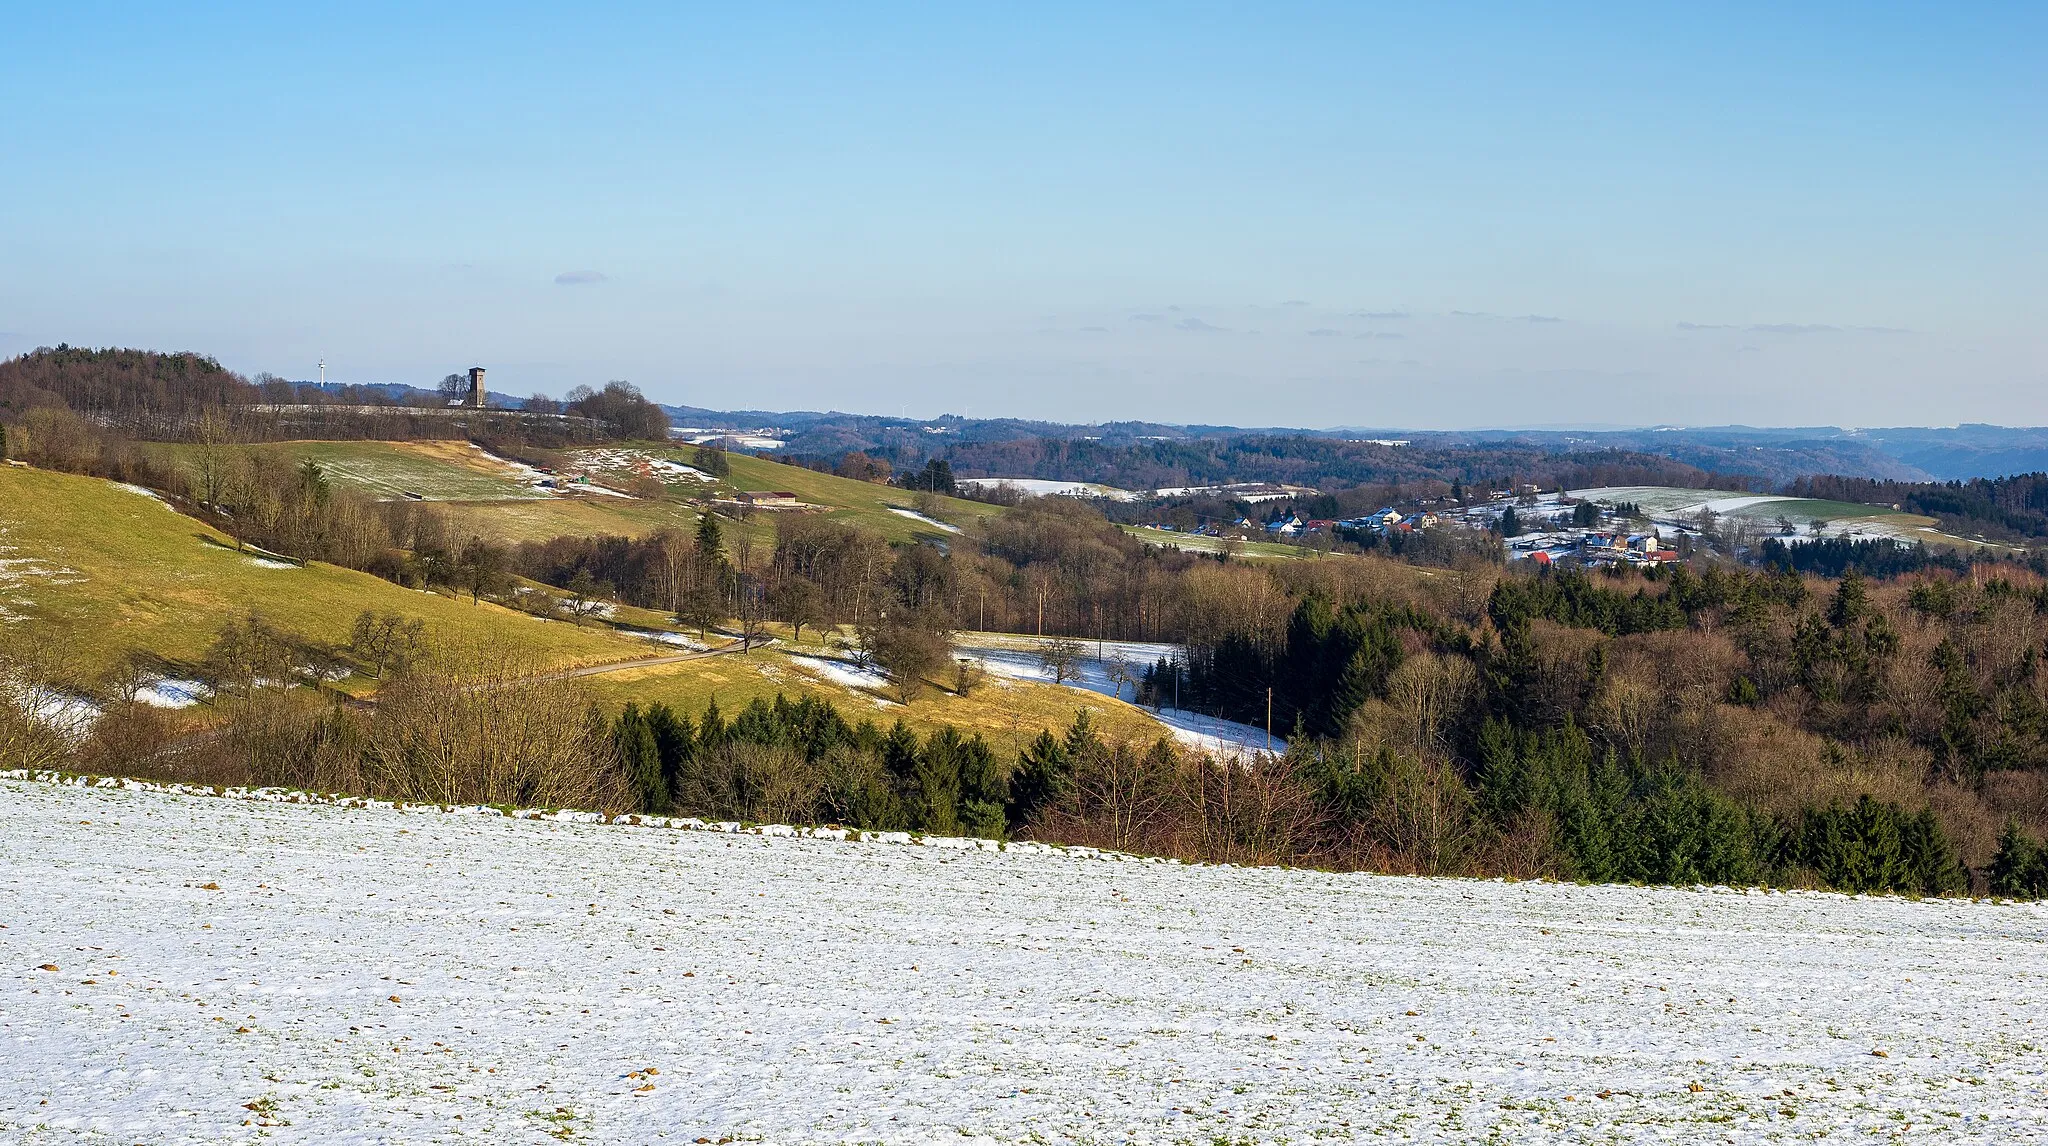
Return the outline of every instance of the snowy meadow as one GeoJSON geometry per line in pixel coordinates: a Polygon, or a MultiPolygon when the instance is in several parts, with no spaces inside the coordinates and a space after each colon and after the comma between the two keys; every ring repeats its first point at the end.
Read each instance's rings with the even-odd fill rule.
{"type": "Polygon", "coordinates": [[[2048,909],[2032,905],[1406,878],[1172,865],[1042,849],[973,850],[945,841],[858,842],[251,800],[0,779],[0,1138],[18,1142],[867,1142],[1786,1141],[1807,1139],[2002,1142],[2048,1138],[2048,909]]]}

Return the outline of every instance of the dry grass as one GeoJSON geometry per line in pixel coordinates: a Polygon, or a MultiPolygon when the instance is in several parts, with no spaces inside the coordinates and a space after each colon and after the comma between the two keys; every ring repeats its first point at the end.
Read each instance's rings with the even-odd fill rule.
{"type": "Polygon", "coordinates": [[[89,675],[104,670],[132,650],[188,664],[200,659],[223,623],[253,611],[292,635],[327,644],[345,643],[355,615],[366,609],[422,618],[436,639],[515,643],[552,666],[580,665],[652,655],[649,644],[600,629],[544,621],[501,607],[406,589],[371,575],[316,562],[301,567],[268,563],[238,549],[233,539],[148,497],[103,480],[11,466],[0,472],[0,544],[13,547],[0,557],[30,561],[51,573],[4,578],[0,600],[18,619],[9,626],[12,638],[59,643],[78,670],[89,675]]]}

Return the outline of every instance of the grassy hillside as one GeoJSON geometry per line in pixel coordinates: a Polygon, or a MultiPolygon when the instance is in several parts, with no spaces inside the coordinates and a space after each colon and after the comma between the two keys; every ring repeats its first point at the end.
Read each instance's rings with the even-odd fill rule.
{"type": "MultiPolygon", "coordinates": [[[[10,638],[49,643],[73,654],[72,668],[82,677],[93,677],[130,651],[145,651],[188,666],[202,658],[222,623],[253,611],[286,631],[317,642],[344,643],[355,616],[366,609],[422,618],[437,641],[513,643],[565,669],[638,659],[677,651],[606,628],[544,622],[510,609],[404,588],[370,575],[315,562],[303,567],[238,550],[233,539],[132,487],[47,470],[0,468],[0,620],[10,638]]],[[[893,691],[849,681],[812,659],[832,655],[808,633],[806,643],[582,678],[606,706],[664,701],[695,714],[715,699],[730,712],[756,697],[812,692],[837,704],[849,718],[893,722],[899,715],[924,732],[948,722],[979,732],[1004,748],[1014,748],[1044,728],[1062,728],[1084,707],[1112,732],[1150,740],[1163,730],[1140,709],[1112,699],[1041,684],[992,679],[967,699],[933,688],[908,707],[896,703],[893,691]]],[[[658,625],[664,618],[644,610],[620,609],[624,623],[658,625]]]]}
{"type": "Polygon", "coordinates": [[[807,634],[804,644],[770,646],[743,653],[593,676],[585,679],[607,707],[615,709],[628,701],[662,702],[695,716],[715,699],[728,717],[753,699],[814,694],[832,702],[851,721],[870,719],[886,726],[899,718],[924,733],[946,723],[979,732],[998,748],[1013,752],[1043,729],[1063,730],[1083,708],[1111,736],[1149,742],[1168,731],[1141,708],[1109,697],[1053,685],[992,677],[965,698],[931,687],[909,705],[899,704],[894,688],[846,680],[847,673],[819,663],[833,655],[807,634]]]}
{"type": "MultiPolygon", "coordinates": [[[[1151,545],[1202,553],[1218,553],[1232,550],[1232,546],[1223,539],[1138,526],[1122,526],[1123,531],[1151,545]]],[[[1234,552],[1242,558],[1298,558],[1303,556],[1305,551],[1295,546],[1265,541],[1240,541],[1235,543],[1234,552]]]]}
{"type": "Polygon", "coordinates": [[[1655,486],[1634,486],[1573,490],[1572,496],[1608,504],[1631,503],[1653,518],[1684,521],[1706,508],[1721,516],[1747,519],[1774,533],[1780,519],[1790,522],[1803,533],[1810,532],[1817,523],[1826,523],[1826,536],[1919,542],[1938,547],[1974,548],[1978,543],[1940,531],[1934,518],[1879,506],[1838,501],[1750,494],[1734,491],[1655,486]]]}
{"type": "MultiPolygon", "coordinates": [[[[493,456],[464,441],[300,441],[276,446],[294,458],[316,460],[334,482],[386,501],[414,495],[445,510],[458,533],[472,533],[508,543],[600,534],[641,536],[664,527],[694,529],[700,514],[693,503],[749,492],[788,491],[833,520],[858,524],[892,541],[943,540],[983,516],[1001,513],[1002,508],[956,498],[938,498],[932,522],[913,514],[913,493],[735,453],[730,458],[731,473],[724,480],[702,480],[665,473],[666,498],[645,500],[619,496],[604,489],[567,485],[559,492],[538,487],[531,471],[493,456]]],[[[647,443],[569,452],[569,456],[588,467],[597,485],[627,486],[634,461],[655,460],[689,464],[693,450],[647,443]]],[[[727,534],[751,536],[758,543],[773,539],[775,514],[762,510],[728,526],[727,534]]],[[[190,465],[192,446],[154,447],[190,465]]]]}
{"type": "Polygon", "coordinates": [[[88,673],[107,666],[128,650],[144,650],[184,663],[200,658],[223,622],[254,610],[284,630],[318,641],[343,642],[356,615],[366,608],[420,617],[441,640],[514,640],[552,664],[579,665],[651,655],[649,644],[605,630],[542,622],[519,612],[406,589],[367,574],[313,562],[304,568],[238,551],[234,540],[143,493],[108,481],[9,466],[0,472],[0,619],[14,627],[12,635],[61,643],[88,673]]]}
{"type": "MultiPolygon", "coordinates": [[[[734,455],[730,459],[732,473],[728,480],[734,489],[750,491],[789,491],[807,503],[829,507],[828,518],[857,523],[892,540],[945,539],[947,531],[903,515],[900,511],[911,509],[915,495],[907,490],[844,478],[749,456],[734,455]]],[[[972,527],[977,518],[1001,514],[1001,507],[956,498],[939,497],[933,518],[958,528],[972,527]]]]}

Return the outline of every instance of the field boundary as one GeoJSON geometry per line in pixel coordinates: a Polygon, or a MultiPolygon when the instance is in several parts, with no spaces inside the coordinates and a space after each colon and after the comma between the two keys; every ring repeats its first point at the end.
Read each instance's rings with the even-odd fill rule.
{"type": "Polygon", "coordinates": [[[1081,846],[934,835],[902,831],[873,831],[829,825],[758,824],[642,814],[615,815],[574,809],[518,808],[479,804],[461,805],[418,803],[278,787],[214,786],[33,769],[0,770],[0,780],[68,787],[227,799],[255,803],[311,805],[353,809],[395,810],[402,813],[483,816],[556,823],[587,824],[899,846],[915,846],[955,851],[982,851],[1037,855],[1059,855],[1093,860],[1187,866],[1230,866],[1226,865],[1190,865],[1170,857],[1146,856],[1081,846]]]}

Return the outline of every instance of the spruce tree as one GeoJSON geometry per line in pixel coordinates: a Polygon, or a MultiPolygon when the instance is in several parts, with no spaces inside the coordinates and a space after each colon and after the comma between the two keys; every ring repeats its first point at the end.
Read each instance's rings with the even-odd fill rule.
{"type": "Polygon", "coordinates": [[[1967,876],[1932,809],[1924,808],[1902,825],[1902,842],[1905,859],[1918,893],[1931,896],[1957,894],[1967,889],[1967,876]]]}
{"type": "Polygon", "coordinates": [[[955,727],[947,725],[930,735],[911,770],[914,800],[905,800],[918,810],[920,829],[940,835],[954,835],[959,833],[959,809],[962,792],[961,768],[966,746],[955,727]]]}
{"type": "Polygon", "coordinates": [[[668,812],[670,802],[655,738],[635,702],[628,702],[614,726],[613,742],[636,807],[643,812],[659,814],[668,812]]]}
{"type": "Polygon", "coordinates": [[[1013,827],[1022,827],[1030,824],[1047,808],[1053,805],[1069,791],[1072,783],[1073,759],[1068,742],[1054,738],[1049,731],[1041,731],[1020,755],[1018,763],[1009,780],[1005,812],[1006,821],[1013,827]]]}
{"type": "Polygon", "coordinates": [[[695,749],[694,731],[688,717],[677,714],[665,704],[657,702],[646,710],[644,720],[655,744],[663,784],[669,796],[672,808],[684,800],[694,763],[695,749]]]}
{"type": "Polygon", "coordinates": [[[2041,898],[2048,890],[2048,856],[2044,856],[2040,842],[2021,829],[2016,820],[2009,818],[1999,838],[1999,846],[1989,872],[1990,891],[1996,895],[2025,899],[2041,898]]]}

